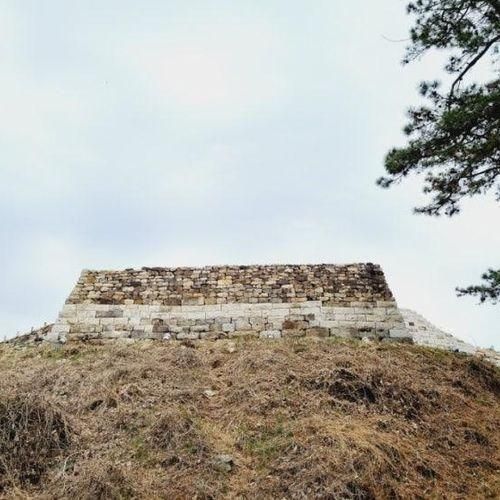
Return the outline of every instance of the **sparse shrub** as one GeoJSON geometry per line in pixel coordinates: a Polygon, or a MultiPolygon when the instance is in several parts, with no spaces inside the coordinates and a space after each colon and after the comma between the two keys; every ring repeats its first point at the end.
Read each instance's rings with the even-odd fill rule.
{"type": "Polygon", "coordinates": [[[70,446],[71,440],[71,434],[68,423],[64,415],[49,402],[35,396],[24,394],[0,396],[0,492],[9,486],[18,485],[36,484],[55,457],[70,446]]]}
{"type": "Polygon", "coordinates": [[[409,386],[403,386],[399,381],[391,379],[384,373],[375,371],[366,376],[362,376],[355,372],[342,368],[324,372],[313,379],[308,379],[304,382],[307,387],[326,391],[337,404],[350,403],[371,407],[375,407],[379,411],[402,415],[406,418],[411,420],[418,417],[424,405],[431,408],[438,404],[439,394],[435,391],[418,391],[409,386]]]}
{"type": "Polygon", "coordinates": [[[188,455],[199,455],[207,453],[207,446],[202,434],[192,416],[174,409],[169,409],[161,415],[153,426],[151,432],[151,441],[155,446],[164,451],[168,452],[168,461],[175,462],[181,460],[182,456],[188,455]]]}
{"type": "Polygon", "coordinates": [[[200,357],[194,349],[185,348],[179,350],[174,360],[175,365],[180,368],[195,368],[201,366],[202,364],[200,357]]]}
{"type": "Polygon", "coordinates": [[[474,358],[467,358],[466,367],[467,373],[471,378],[479,383],[484,389],[488,390],[497,397],[500,397],[500,370],[489,364],[480,361],[474,358]]]}

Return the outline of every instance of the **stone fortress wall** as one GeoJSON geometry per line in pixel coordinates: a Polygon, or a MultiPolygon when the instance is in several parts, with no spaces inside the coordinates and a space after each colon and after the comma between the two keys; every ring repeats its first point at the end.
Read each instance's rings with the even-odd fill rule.
{"type": "Polygon", "coordinates": [[[492,348],[489,349],[481,348],[466,342],[442,330],[414,311],[407,309],[400,309],[405,325],[415,344],[427,347],[465,353],[477,356],[487,360],[500,368],[500,354],[492,348]]]}
{"type": "Polygon", "coordinates": [[[367,263],[343,265],[282,265],[214,266],[199,268],[147,268],[116,271],[96,271],[84,270],[51,331],[51,340],[136,339],[188,339],[254,336],[264,338],[315,336],[365,337],[392,340],[412,340],[379,265],[367,263]]]}

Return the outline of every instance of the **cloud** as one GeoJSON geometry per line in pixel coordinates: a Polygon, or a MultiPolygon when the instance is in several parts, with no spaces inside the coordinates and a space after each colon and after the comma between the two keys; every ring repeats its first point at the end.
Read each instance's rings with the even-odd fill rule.
{"type": "Polygon", "coordinates": [[[389,147],[403,140],[404,109],[416,100],[416,82],[434,75],[441,65],[435,57],[403,69],[399,64],[404,44],[390,43],[382,37],[404,38],[408,21],[399,0],[336,2],[205,2],[153,1],[139,4],[128,0],[71,4],[56,0],[49,2],[2,3],[0,21],[0,252],[6,286],[0,291],[0,334],[25,329],[54,318],[82,268],[116,268],[147,265],[192,265],[238,263],[375,261],[382,264],[398,300],[459,335],[472,337],[484,346],[498,341],[498,312],[494,308],[474,306],[474,300],[456,299],[453,286],[476,282],[484,268],[495,263],[499,235],[491,230],[498,217],[498,203],[471,201],[459,218],[438,220],[412,216],[411,209],[422,198],[418,178],[386,192],[373,184],[382,171],[383,156],[389,147]]]}
{"type": "Polygon", "coordinates": [[[139,38],[124,48],[120,46],[116,52],[124,65],[132,64],[134,77],[151,92],[159,105],[184,119],[207,120],[231,120],[252,116],[269,108],[277,108],[285,102],[290,92],[287,76],[287,62],[286,45],[276,27],[250,19],[241,22],[223,14],[215,21],[207,23],[201,19],[197,22],[181,23],[181,28],[175,27],[160,33],[139,38]]]}

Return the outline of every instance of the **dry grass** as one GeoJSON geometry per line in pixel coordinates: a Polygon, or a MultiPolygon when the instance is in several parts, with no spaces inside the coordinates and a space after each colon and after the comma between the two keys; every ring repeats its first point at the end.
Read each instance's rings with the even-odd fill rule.
{"type": "Polygon", "coordinates": [[[55,458],[70,446],[71,440],[71,434],[65,417],[50,403],[30,393],[26,394],[16,392],[11,394],[7,393],[0,398],[0,492],[10,486],[36,484],[55,458]]]}
{"type": "Polygon", "coordinates": [[[42,347],[0,346],[0,371],[3,383],[0,389],[0,498],[66,498],[89,499],[150,498],[497,498],[500,491],[500,371],[474,358],[411,346],[333,342],[329,340],[300,339],[285,341],[226,341],[187,343],[139,343],[131,345],[70,345],[58,350],[42,347]],[[217,465],[220,455],[230,455],[234,463],[229,471],[217,465]]]}

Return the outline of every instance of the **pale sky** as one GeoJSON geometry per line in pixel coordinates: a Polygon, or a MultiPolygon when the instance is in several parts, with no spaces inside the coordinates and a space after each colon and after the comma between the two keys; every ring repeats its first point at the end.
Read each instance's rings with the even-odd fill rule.
{"type": "Polygon", "coordinates": [[[0,336],[8,336],[54,320],[82,269],[219,264],[376,262],[382,265],[399,305],[416,310],[437,325],[476,345],[500,347],[500,306],[478,305],[475,298],[456,298],[454,286],[476,283],[487,266],[498,266],[500,205],[490,196],[467,202],[461,215],[452,219],[412,215],[412,207],[422,202],[418,178],[385,192],[374,184],[383,171],[383,158],[390,146],[402,144],[406,107],[418,103],[417,82],[438,77],[443,61],[437,54],[405,68],[400,65],[405,45],[409,24],[402,0],[328,0],[134,1],[0,0],[0,254],[3,278],[0,290],[0,336]]]}

